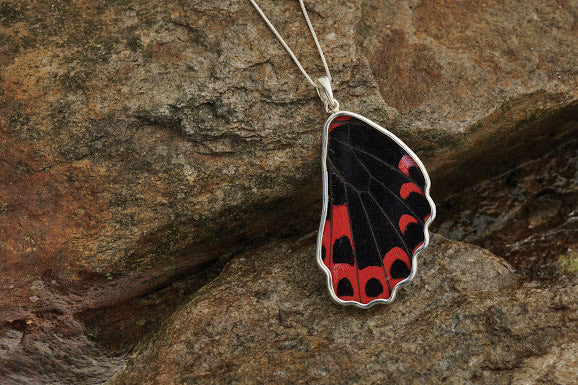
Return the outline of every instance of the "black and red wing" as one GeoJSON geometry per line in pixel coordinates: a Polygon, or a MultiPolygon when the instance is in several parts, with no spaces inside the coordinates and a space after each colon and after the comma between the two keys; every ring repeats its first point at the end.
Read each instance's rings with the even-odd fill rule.
{"type": "Polygon", "coordinates": [[[429,178],[421,163],[409,148],[395,136],[376,124],[358,115],[347,112],[338,112],[326,124],[326,147],[324,151],[324,181],[327,185],[324,212],[318,245],[318,256],[328,275],[330,288],[336,299],[366,307],[376,302],[387,302],[393,299],[396,286],[412,277],[414,255],[426,246],[428,240],[427,227],[435,214],[435,207],[429,196],[429,178]]]}

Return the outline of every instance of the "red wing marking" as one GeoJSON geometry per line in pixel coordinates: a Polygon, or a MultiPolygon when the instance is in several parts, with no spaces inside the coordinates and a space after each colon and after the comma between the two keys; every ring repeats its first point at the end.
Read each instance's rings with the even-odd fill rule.
{"type": "Polygon", "coordinates": [[[402,215],[399,221],[399,227],[402,233],[403,234],[404,234],[407,227],[410,223],[415,223],[417,224],[418,222],[416,218],[410,215],[406,214],[405,214],[403,215],[402,215]]]}
{"type": "Polygon", "coordinates": [[[339,124],[341,123],[331,123],[329,126],[329,132],[330,132],[335,128],[341,125],[339,124]]]}
{"type": "Polygon", "coordinates": [[[342,122],[346,121],[351,119],[351,117],[346,115],[341,115],[343,116],[335,117],[337,118],[333,119],[333,122],[340,122],[340,123],[330,123],[329,128],[329,132],[330,132],[335,128],[341,125],[341,122],[342,122]]]}
{"type": "Polygon", "coordinates": [[[332,236],[331,243],[332,247],[331,256],[331,269],[333,287],[338,297],[343,300],[353,300],[360,301],[357,267],[354,256],[352,234],[350,226],[350,220],[347,206],[345,205],[334,205],[332,208],[332,236]]]}
{"type": "Polygon", "coordinates": [[[337,296],[342,300],[347,301],[351,300],[358,301],[360,300],[357,276],[357,270],[355,266],[343,263],[340,263],[331,265],[332,286],[337,296]],[[343,289],[344,286],[347,289],[343,289]]]}
{"type": "Polygon", "coordinates": [[[390,251],[386,253],[383,262],[385,269],[388,273],[389,282],[392,287],[394,287],[400,282],[410,276],[411,268],[411,263],[407,254],[404,250],[398,247],[393,247],[390,251]]]}
{"type": "Polygon", "coordinates": [[[378,298],[385,299],[389,299],[390,294],[383,267],[381,266],[370,266],[358,271],[359,283],[361,293],[361,302],[366,304],[378,298]]]}
{"type": "Polygon", "coordinates": [[[351,116],[346,115],[343,115],[339,116],[332,120],[337,121],[346,121],[351,119],[351,116]]]}
{"type": "Polygon", "coordinates": [[[333,230],[332,241],[333,242],[343,236],[347,236],[352,243],[352,239],[348,211],[346,205],[334,205],[332,215],[333,230]]]}
{"type": "Polygon", "coordinates": [[[404,155],[399,162],[398,167],[400,171],[409,176],[409,169],[412,167],[418,167],[417,163],[408,155],[404,155]]]}
{"type": "Polygon", "coordinates": [[[423,244],[423,242],[419,243],[413,250],[412,253],[415,254],[418,248],[419,249],[423,244]]]}
{"type": "Polygon", "coordinates": [[[419,194],[424,195],[420,188],[414,184],[412,183],[405,183],[401,186],[400,191],[400,195],[405,201],[410,194],[414,192],[419,194]]]}

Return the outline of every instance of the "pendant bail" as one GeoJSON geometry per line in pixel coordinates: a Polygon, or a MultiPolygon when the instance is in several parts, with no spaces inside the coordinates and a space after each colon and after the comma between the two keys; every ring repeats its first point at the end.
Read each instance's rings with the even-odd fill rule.
{"type": "Polygon", "coordinates": [[[330,78],[327,76],[322,76],[316,80],[316,89],[319,96],[321,100],[324,104],[325,109],[327,113],[332,114],[339,111],[339,104],[337,100],[333,96],[330,78]]]}

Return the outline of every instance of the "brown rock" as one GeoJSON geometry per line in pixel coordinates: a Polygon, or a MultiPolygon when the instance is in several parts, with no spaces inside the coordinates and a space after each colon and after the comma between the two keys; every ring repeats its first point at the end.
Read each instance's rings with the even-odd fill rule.
{"type": "Polygon", "coordinates": [[[578,130],[578,79],[576,75],[577,39],[576,19],[578,8],[575,2],[530,0],[525,2],[484,0],[473,2],[465,0],[396,1],[364,0],[359,30],[361,50],[368,60],[385,102],[398,110],[399,116],[396,124],[400,131],[407,131],[424,159],[434,179],[433,192],[438,199],[505,171],[522,162],[553,150],[567,138],[575,137],[578,130]],[[431,142],[423,144],[425,137],[431,142]]]}
{"type": "Polygon", "coordinates": [[[540,383],[569,384],[576,378],[576,368],[572,366],[576,351],[576,280],[568,276],[553,282],[530,281],[513,272],[505,262],[482,249],[434,236],[431,247],[421,256],[418,278],[401,290],[399,298],[390,306],[376,306],[367,311],[331,303],[323,275],[313,261],[314,249],[308,246],[292,252],[290,243],[277,243],[233,260],[218,279],[201,290],[188,304],[171,316],[165,327],[137,350],[126,367],[110,384],[132,384],[315,383],[324,384],[369,383],[485,383],[498,384],[523,383],[525,379],[540,379],[540,383]]]}
{"type": "MultiPolygon", "coordinates": [[[[320,133],[324,117],[316,95],[256,15],[249,3],[189,1],[144,1],[137,4],[56,2],[39,5],[29,1],[3,3],[0,9],[2,51],[0,87],[0,247],[2,290],[12,285],[27,287],[34,279],[54,280],[67,287],[83,286],[139,273],[152,275],[176,265],[189,269],[211,258],[268,237],[309,231],[318,214],[320,133]]],[[[355,102],[358,107],[372,100],[371,111],[385,111],[367,65],[358,55],[354,42],[358,5],[340,7],[341,25],[334,27],[333,20],[318,16],[329,13],[332,5],[321,5],[312,10],[318,28],[341,38],[326,38],[326,49],[340,53],[332,59],[333,71],[346,92],[362,95],[355,102]]],[[[315,55],[300,19],[281,19],[280,25],[302,58],[315,55]]],[[[22,291],[22,297],[11,297],[10,302],[29,305],[29,293],[22,291]]],[[[296,4],[284,4],[283,13],[297,13],[296,4]]],[[[139,287],[126,288],[129,299],[139,287]]]]}
{"type": "MultiPolygon", "coordinates": [[[[318,201],[320,127],[324,118],[315,94],[247,2],[187,2],[168,1],[133,4],[57,3],[38,6],[30,2],[5,2],[2,7],[2,39],[6,42],[2,63],[2,106],[0,248],[8,277],[25,270],[34,276],[69,282],[84,281],[87,276],[118,277],[206,257],[190,249],[210,244],[221,250],[263,235],[297,233],[313,225],[318,201]],[[299,218],[287,218],[286,212],[301,213],[299,218]]],[[[507,164],[517,161],[534,144],[520,141],[553,121],[566,123],[576,107],[575,76],[570,76],[576,54],[572,39],[572,9],[557,4],[526,7],[520,13],[517,5],[485,4],[471,12],[462,7],[424,3],[367,3],[360,28],[362,49],[375,72],[379,91],[368,66],[354,45],[360,12],[359,3],[311,4],[311,11],[335,76],[338,95],[345,107],[366,114],[403,134],[428,163],[436,180],[434,195],[481,177],[477,165],[486,151],[497,151],[496,162],[507,164]],[[500,136],[506,131],[515,132],[517,145],[500,136]],[[435,20],[460,20],[446,28],[435,20]],[[513,37],[505,39],[502,24],[512,31],[513,37]],[[553,28],[562,32],[545,36],[545,28],[553,28]],[[504,151],[514,155],[504,162],[504,151]]],[[[297,5],[290,3],[263,4],[269,14],[297,15],[274,20],[301,58],[317,57],[298,12],[297,5]]],[[[568,126],[544,148],[576,131],[568,126]]],[[[555,135],[549,129],[537,138],[555,135]]],[[[484,168],[497,172],[491,161],[484,168]]],[[[307,65],[313,74],[321,68],[307,65]]]]}
{"type": "MultiPolygon", "coordinates": [[[[80,383],[98,376],[101,357],[86,332],[117,354],[131,348],[141,335],[155,326],[176,304],[212,277],[222,260],[267,238],[309,232],[319,216],[319,159],[323,113],[316,95],[247,3],[166,0],[135,2],[64,2],[4,1],[0,6],[0,333],[7,333],[7,346],[13,346],[18,331],[26,337],[0,357],[0,384],[19,376],[43,383],[54,377],[80,383]],[[59,319],[74,320],[72,333],[57,342],[50,338],[61,328],[59,319]],[[51,345],[52,354],[37,354],[35,342],[51,345]],[[66,366],[50,357],[71,357],[66,366]],[[36,280],[43,283],[39,290],[32,289],[36,280]],[[51,309],[57,306],[59,315],[56,320],[51,309]],[[86,369],[93,357],[96,367],[86,369]],[[118,333],[119,325],[131,332],[118,333]],[[79,318],[90,330],[83,330],[79,318]]],[[[366,62],[361,59],[354,43],[359,4],[345,5],[338,10],[343,23],[334,27],[333,19],[320,17],[331,12],[332,4],[316,6],[311,17],[321,30],[336,34],[326,39],[325,48],[340,53],[332,59],[333,72],[345,91],[359,95],[351,106],[371,105],[370,110],[382,114],[386,111],[366,62]]],[[[280,19],[280,25],[303,59],[316,55],[302,19],[280,19]]],[[[298,12],[297,4],[288,3],[280,14],[298,12]]],[[[105,378],[110,374],[104,367],[100,375],[105,378]]]]}
{"type": "MultiPolygon", "coordinates": [[[[63,378],[95,381],[109,375],[116,363],[106,366],[106,358],[84,334],[83,324],[116,354],[129,348],[188,295],[213,277],[225,259],[274,238],[304,234],[316,228],[319,212],[319,160],[323,115],[316,95],[247,1],[211,1],[70,2],[57,0],[44,3],[10,0],[0,3],[0,337],[5,350],[0,359],[0,375],[22,366],[35,382],[59,381],[63,378]],[[69,338],[55,342],[49,337],[62,326],[52,313],[57,308],[69,338]],[[63,366],[50,360],[55,357],[77,357],[63,366]],[[52,352],[34,348],[36,341],[51,345],[52,352]],[[74,368],[87,367],[93,356],[98,364],[85,372],[74,368]],[[132,330],[119,337],[117,326],[132,330]]],[[[485,3],[473,10],[466,1],[456,6],[446,2],[366,2],[326,1],[308,5],[335,79],[336,94],[344,108],[363,113],[407,139],[433,173],[435,198],[474,184],[536,154],[542,154],[576,133],[575,6],[567,2],[485,3]]],[[[323,73],[296,2],[262,3],[265,9],[312,74],[323,73]]]]}

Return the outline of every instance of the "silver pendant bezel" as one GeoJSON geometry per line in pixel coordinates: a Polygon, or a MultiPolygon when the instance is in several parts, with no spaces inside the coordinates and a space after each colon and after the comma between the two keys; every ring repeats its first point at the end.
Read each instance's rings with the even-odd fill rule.
{"type": "Polygon", "coordinates": [[[326,121],[324,127],[322,155],[323,193],[323,202],[321,220],[317,240],[317,247],[316,252],[318,264],[325,273],[327,277],[327,285],[332,298],[337,303],[343,305],[352,305],[365,309],[369,308],[378,303],[388,304],[394,301],[398,288],[411,281],[414,277],[417,271],[417,257],[429,244],[429,226],[436,216],[436,207],[430,195],[431,181],[426,169],[419,157],[400,139],[395,135],[376,123],[361,115],[349,111],[341,110],[330,115],[326,121]],[[392,139],[406,151],[414,160],[418,165],[424,175],[425,183],[424,194],[431,208],[431,215],[424,225],[424,240],[423,245],[418,248],[412,257],[412,268],[409,277],[398,283],[393,289],[389,299],[376,299],[366,304],[355,301],[343,301],[337,297],[332,287],[332,277],[329,268],[323,263],[321,250],[323,237],[323,233],[326,220],[328,200],[328,179],[327,162],[328,142],[329,124],[337,117],[343,115],[351,116],[368,124],[392,139]]]}

